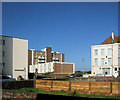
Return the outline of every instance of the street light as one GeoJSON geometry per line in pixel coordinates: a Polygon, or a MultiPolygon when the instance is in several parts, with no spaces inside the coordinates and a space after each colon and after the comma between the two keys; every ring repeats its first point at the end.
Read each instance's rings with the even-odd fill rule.
{"type": "Polygon", "coordinates": [[[82,58],[82,62],[83,72],[83,76],[84,74],[84,58],[82,58]]]}
{"type": "Polygon", "coordinates": [[[55,56],[55,80],[56,78],[56,52],[54,52],[55,56]]]}

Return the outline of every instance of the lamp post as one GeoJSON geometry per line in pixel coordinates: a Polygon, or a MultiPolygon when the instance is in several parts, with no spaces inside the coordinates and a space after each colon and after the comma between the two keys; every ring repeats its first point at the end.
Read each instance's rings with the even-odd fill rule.
{"type": "Polygon", "coordinates": [[[56,52],[54,52],[55,54],[55,80],[56,78],[56,52]]]}
{"type": "Polygon", "coordinates": [[[83,72],[83,76],[84,74],[84,58],[82,58],[82,62],[83,72]]]}

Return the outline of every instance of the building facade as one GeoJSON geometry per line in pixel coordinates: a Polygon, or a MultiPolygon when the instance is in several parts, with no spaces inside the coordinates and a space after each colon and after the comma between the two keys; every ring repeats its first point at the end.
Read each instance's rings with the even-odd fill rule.
{"type": "Polygon", "coordinates": [[[108,37],[106,40],[99,45],[92,45],[91,48],[91,65],[92,75],[100,74],[100,73],[105,75],[108,76],[106,75],[110,76],[114,76],[117,77],[118,75],[119,70],[120,72],[120,46],[119,39],[118,37],[120,36],[113,36],[115,35],[108,37]]]}
{"type": "Polygon", "coordinates": [[[47,62],[49,63],[45,63],[33,65],[28,66],[31,68],[29,68],[30,72],[29,70],[30,73],[35,73],[37,69],[37,73],[40,74],[48,73],[59,74],[71,74],[75,73],[75,64],[74,63],[60,62],[47,62]]]}
{"type": "Polygon", "coordinates": [[[28,65],[34,65],[43,63],[52,62],[64,62],[64,54],[59,53],[61,52],[56,52],[52,51],[52,48],[51,47],[47,47],[43,49],[40,51],[36,51],[38,50],[32,49],[28,50],[28,65]]]}
{"type": "Polygon", "coordinates": [[[28,79],[28,40],[24,39],[17,38],[6,36],[0,36],[1,38],[0,42],[2,46],[2,50],[0,54],[0,55],[2,59],[2,63],[0,64],[2,68],[3,72],[2,70],[2,74],[9,75],[10,75],[14,78],[18,78],[16,77],[21,76],[23,77],[21,78],[28,79]]]}

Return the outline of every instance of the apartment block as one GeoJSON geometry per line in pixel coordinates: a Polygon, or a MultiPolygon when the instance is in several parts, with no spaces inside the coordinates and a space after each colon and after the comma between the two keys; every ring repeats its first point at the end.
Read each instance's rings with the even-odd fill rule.
{"type": "Polygon", "coordinates": [[[64,54],[60,53],[61,52],[56,52],[52,51],[52,48],[51,47],[47,47],[43,49],[39,51],[38,51],[34,49],[32,49],[28,50],[28,65],[34,65],[43,63],[52,62],[64,62],[64,54]]]}
{"type": "Polygon", "coordinates": [[[48,72],[52,73],[56,74],[54,73],[59,74],[71,74],[75,73],[75,64],[74,63],[60,62],[47,62],[49,63],[45,63],[34,65],[30,65],[29,68],[30,66],[29,71],[30,69],[29,73],[35,73],[37,69],[37,73],[39,74],[50,73],[48,72]]]}
{"type": "Polygon", "coordinates": [[[2,63],[0,65],[1,65],[0,67],[2,67],[2,74],[9,75],[10,75],[14,78],[18,78],[16,77],[21,76],[23,77],[21,78],[28,79],[28,40],[26,39],[17,38],[13,37],[5,36],[0,36],[1,37],[0,40],[1,38],[0,42],[0,46],[2,46],[2,51],[0,51],[0,58],[2,59],[2,63]]]}
{"type": "Polygon", "coordinates": [[[102,73],[100,74],[105,74],[107,77],[107,75],[110,76],[115,76],[115,77],[119,76],[120,68],[120,37],[119,39],[120,35],[116,35],[115,37],[113,32],[111,37],[110,35],[105,41],[104,41],[99,45],[92,45],[91,48],[91,65],[92,75],[98,74],[102,73]]]}

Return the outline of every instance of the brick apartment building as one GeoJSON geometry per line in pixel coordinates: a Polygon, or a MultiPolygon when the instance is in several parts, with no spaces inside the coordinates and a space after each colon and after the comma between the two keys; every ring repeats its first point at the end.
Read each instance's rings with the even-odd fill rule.
{"type": "Polygon", "coordinates": [[[38,51],[34,49],[32,49],[28,50],[28,65],[34,65],[43,63],[52,62],[64,62],[64,54],[60,53],[61,52],[56,52],[52,51],[52,48],[51,47],[47,47],[43,49],[39,51],[38,51]]]}
{"type": "Polygon", "coordinates": [[[64,54],[60,53],[61,52],[56,52],[52,51],[52,48],[51,47],[47,47],[45,48],[40,51],[38,51],[34,49],[28,50],[28,59],[29,71],[29,75],[32,74],[34,74],[36,70],[38,70],[38,74],[42,74],[49,73],[49,72],[53,74],[68,74],[66,75],[70,74],[75,73],[75,64],[73,63],[64,62],[64,54]]]}

